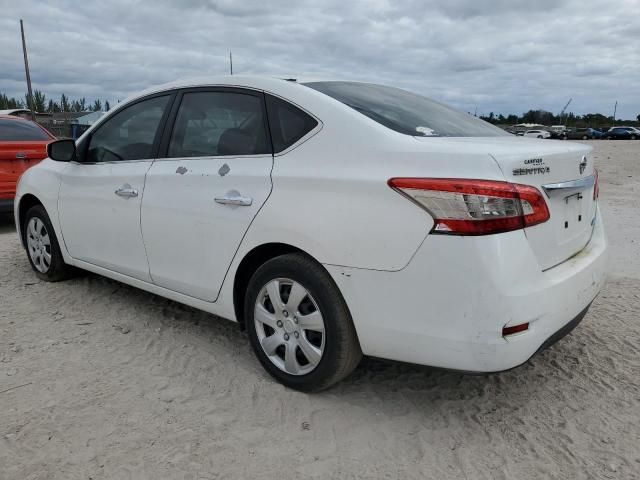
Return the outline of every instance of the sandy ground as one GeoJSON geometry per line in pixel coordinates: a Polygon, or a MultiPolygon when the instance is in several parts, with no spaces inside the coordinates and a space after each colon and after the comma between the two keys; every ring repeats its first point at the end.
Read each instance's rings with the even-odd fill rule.
{"type": "Polygon", "coordinates": [[[502,374],[471,376],[367,359],[347,380],[327,392],[310,396],[285,389],[266,375],[249,349],[246,336],[234,324],[91,274],[64,283],[44,284],[33,275],[9,220],[0,225],[0,479],[69,479],[376,478],[437,479],[640,478],[640,208],[640,142],[601,142],[593,142],[601,176],[601,196],[610,243],[611,263],[609,282],[575,333],[519,368],[502,374]]]}

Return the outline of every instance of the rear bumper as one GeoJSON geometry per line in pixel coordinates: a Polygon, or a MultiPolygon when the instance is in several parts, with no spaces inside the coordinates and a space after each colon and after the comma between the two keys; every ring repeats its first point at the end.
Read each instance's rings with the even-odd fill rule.
{"type": "Polygon", "coordinates": [[[343,293],[352,314],[363,352],[372,356],[451,369],[475,372],[488,372],[505,370],[523,364],[535,353],[561,338],[579,322],[604,283],[606,272],[606,242],[601,219],[598,212],[592,238],[583,250],[562,264],[542,272],[523,231],[480,237],[429,236],[406,268],[396,273],[326,266],[343,293]],[[502,338],[502,327],[530,323],[528,331],[502,338]]]}
{"type": "Polygon", "coordinates": [[[581,311],[576,317],[557,331],[546,340],[535,353],[538,353],[546,349],[559,341],[567,335],[572,332],[574,328],[576,328],[586,315],[591,305],[590,303],[586,308],[581,311]]]}
{"type": "Polygon", "coordinates": [[[0,214],[4,214],[13,213],[14,207],[14,199],[0,199],[0,214]]]}

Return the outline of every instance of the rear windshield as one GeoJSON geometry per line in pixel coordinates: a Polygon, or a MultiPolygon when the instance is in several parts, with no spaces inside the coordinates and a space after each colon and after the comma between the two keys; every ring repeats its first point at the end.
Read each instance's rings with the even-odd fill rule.
{"type": "Polygon", "coordinates": [[[0,119],[0,141],[29,141],[50,140],[50,137],[39,127],[27,121],[6,119],[0,119]]]}
{"type": "Polygon", "coordinates": [[[480,137],[510,135],[501,129],[475,117],[455,110],[443,104],[404,90],[386,86],[354,82],[332,82],[313,82],[304,84],[341,102],[381,124],[395,131],[412,136],[480,137]]]}

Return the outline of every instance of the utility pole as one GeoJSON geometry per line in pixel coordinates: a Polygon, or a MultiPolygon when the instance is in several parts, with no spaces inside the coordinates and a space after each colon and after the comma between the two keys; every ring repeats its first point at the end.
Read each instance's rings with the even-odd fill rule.
{"type": "Polygon", "coordinates": [[[33,98],[31,82],[28,60],[25,38],[24,32],[23,21],[24,20],[20,19],[20,24],[22,43],[24,60],[28,93],[28,106],[31,111],[32,120],[35,121],[35,115],[33,98]]]}
{"type": "Polygon", "coordinates": [[[613,121],[613,125],[611,126],[615,126],[616,115],[617,109],[617,99],[614,106],[613,121]]]}
{"type": "Polygon", "coordinates": [[[232,57],[232,53],[230,50],[229,54],[230,68],[230,74],[233,75],[233,66],[232,57]]]}

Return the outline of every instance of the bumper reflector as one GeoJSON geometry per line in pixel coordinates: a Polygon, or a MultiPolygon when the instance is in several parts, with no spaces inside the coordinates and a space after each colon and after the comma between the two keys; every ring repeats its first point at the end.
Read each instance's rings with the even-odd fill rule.
{"type": "Polygon", "coordinates": [[[529,322],[521,324],[507,327],[503,327],[502,332],[502,336],[505,337],[511,335],[512,335],[526,331],[529,327],[529,322]]]}

